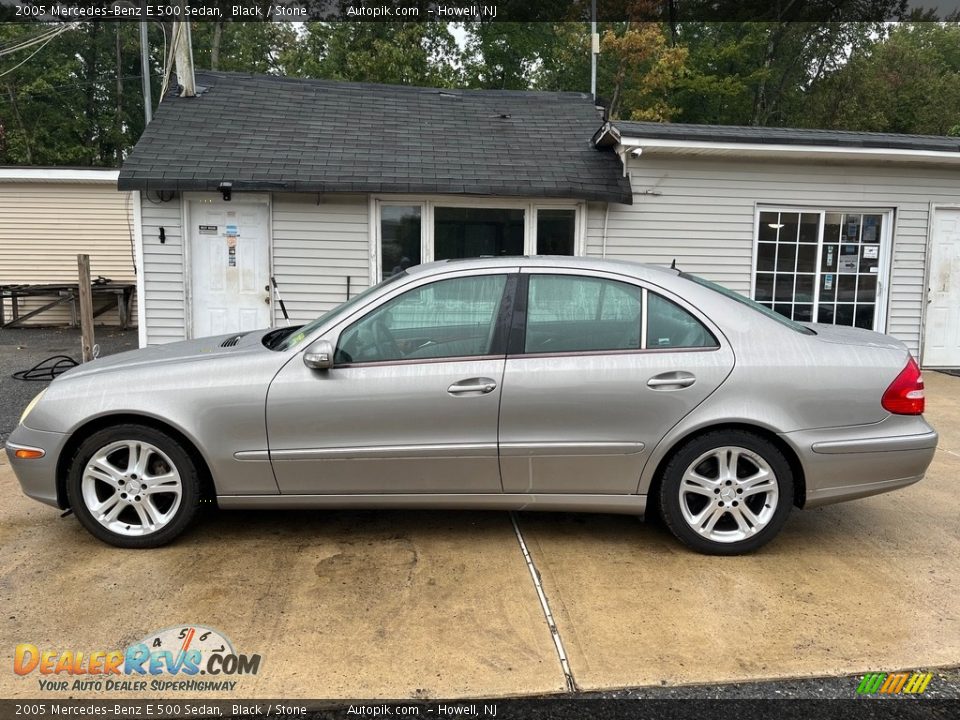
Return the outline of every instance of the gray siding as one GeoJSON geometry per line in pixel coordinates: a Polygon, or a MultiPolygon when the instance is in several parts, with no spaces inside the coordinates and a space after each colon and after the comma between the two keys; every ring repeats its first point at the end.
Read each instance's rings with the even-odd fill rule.
{"type": "Polygon", "coordinates": [[[143,237],[143,267],[145,290],[143,299],[146,323],[146,344],[153,345],[186,339],[185,320],[184,242],[182,231],[181,202],[179,196],[167,202],[161,202],[151,195],[150,200],[141,194],[141,202],[143,237]],[[164,227],[166,240],[164,244],[160,244],[159,227],[164,227]]]}
{"type": "MultiPolygon", "coordinates": [[[[272,207],[273,271],[292,321],[304,322],[312,319],[347,299],[347,280],[349,276],[351,297],[369,286],[369,250],[368,199],[366,195],[348,196],[318,196],[314,194],[274,194],[272,207]]],[[[278,303],[275,307],[275,324],[284,324],[278,303]]]]}
{"type": "MultiPolygon", "coordinates": [[[[607,257],[668,264],[675,258],[682,269],[702,275],[747,295],[750,291],[754,235],[754,216],[757,205],[832,207],[867,206],[895,210],[887,331],[903,340],[916,354],[919,344],[924,294],[924,268],[930,203],[960,201],[960,173],[953,170],[904,165],[832,166],[823,164],[740,162],[727,158],[710,160],[646,155],[630,161],[630,175],[635,198],[633,206],[611,204],[607,230],[607,257]]],[[[588,254],[599,255],[602,241],[602,211],[588,216],[588,254]]]]}

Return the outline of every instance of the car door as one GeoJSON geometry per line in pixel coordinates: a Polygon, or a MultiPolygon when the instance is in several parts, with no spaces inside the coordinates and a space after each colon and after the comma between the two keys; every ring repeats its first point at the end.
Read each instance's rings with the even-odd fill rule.
{"type": "Polygon", "coordinates": [[[501,270],[435,276],[402,287],[359,318],[347,318],[325,336],[335,347],[334,366],[327,370],[309,370],[299,357],[286,364],[272,383],[267,398],[267,422],[271,459],[281,493],[297,494],[501,493],[497,448],[497,425],[509,317],[501,312],[504,296],[510,296],[517,279],[501,270]]]}
{"type": "Polygon", "coordinates": [[[667,431],[708,396],[726,378],[733,366],[733,353],[718,334],[711,332],[695,312],[625,276],[576,270],[536,268],[521,274],[503,381],[499,437],[503,488],[509,493],[635,494],[645,461],[667,431]]]}

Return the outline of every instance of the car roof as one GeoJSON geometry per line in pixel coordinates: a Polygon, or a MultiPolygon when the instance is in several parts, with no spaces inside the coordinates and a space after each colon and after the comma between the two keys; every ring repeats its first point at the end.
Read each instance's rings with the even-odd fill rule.
{"type": "Polygon", "coordinates": [[[443,260],[410,267],[406,271],[409,275],[428,274],[432,275],[457,270],[482,269],[499,267],[510,268],[522,267],[576,269],[615,272],[649,280],[663,279],[665,274],[675,277],[681,274],[679,270],[667,267],[623,260],[614,260],[586,257],[539,255],[535,256],[485,257],[443,260]]]}

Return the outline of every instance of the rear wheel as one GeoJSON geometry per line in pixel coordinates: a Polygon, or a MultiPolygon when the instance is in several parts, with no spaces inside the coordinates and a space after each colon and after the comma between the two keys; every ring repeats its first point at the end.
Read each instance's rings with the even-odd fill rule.
{"type": "Polygon", "coordinates": [[[96,432],[82,443],[71,461],[67,482],[68,500],[78,519],[93,535],[110,544],[126,548],[156,547],[170,542],[186,528],[196,512],[200,498],[198,473],[190,456],[172,437],[152,427],[127,424],[96,432]]]}
{"type": "Polygon", "coordinates": [[[793,475],[789,464],[781,451],[769,441],[750,432],[738,430],[721,430],[707,433],[687,443],[678,450],[665,468],[659,499],[663,517],[671,532],[686,545],[702,553],[720,555],[737,555],[755,550],[771,540],[781,529],[791,508],[793,496],[793,475]]]}

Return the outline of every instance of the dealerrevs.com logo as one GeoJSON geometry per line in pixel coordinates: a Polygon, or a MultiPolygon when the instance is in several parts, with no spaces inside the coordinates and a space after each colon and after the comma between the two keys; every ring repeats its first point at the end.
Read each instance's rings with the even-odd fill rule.
{"type": "Polygon", "coordinates": [[[869,673],[863,676],[856,691],[857,695],[883,694],[887,695],[904,694],[923,694],[932,680],[932,673],[907,672],[887,673],[877,672],[879,673],[869,673]]]}
{"type": "Polygon", "coordinates": [[[239,683],[234,677],[255,675],[259,672],[262,660],[261,654],[238,654],[227,637],[215,629],[200,625],[184,625],[167,628],[151,634],[124,649],[83,651],[79,650],[54,650],[27,643],[17,644],[14,655],[14,672],[20,676],[38,675],[39,689],[43,691],[234,691],[239,683]]]}

